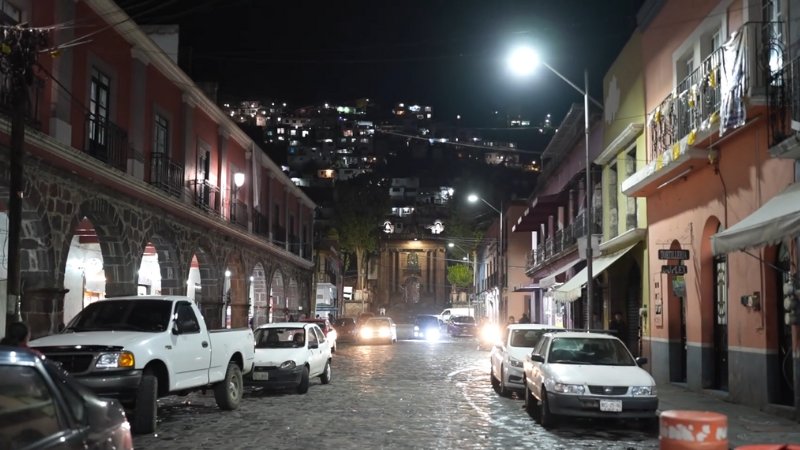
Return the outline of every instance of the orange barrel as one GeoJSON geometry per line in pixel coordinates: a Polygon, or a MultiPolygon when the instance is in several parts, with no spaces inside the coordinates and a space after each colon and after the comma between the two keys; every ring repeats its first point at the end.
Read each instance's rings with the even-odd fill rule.
{"type": "Polygon", "coordinates": [[[800,450],[800,445],[788,444],[754,444],[752,445],[748,445],[736,447],[736,450],[800,450]]]}
{"type": "Polygon", "coordinates": [[[661,413],[659,418],[660,428],[659,441],[661,450],[728,450],[728,427],[727,416],[715,412],[683,410],[669,410],[661,413]]]}

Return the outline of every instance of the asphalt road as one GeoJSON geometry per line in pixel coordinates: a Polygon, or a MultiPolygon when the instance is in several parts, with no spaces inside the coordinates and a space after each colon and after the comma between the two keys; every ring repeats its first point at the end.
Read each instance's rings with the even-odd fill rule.
{"type": "Polygon", "coordinates": [[[500,397],[490,387],[488,351],[478,351],[470,338],[448,339],[436,342],[402,340],[393,345],[351,345],[340,343],[332,365],[333,375],[331,384],[322,386],[316,378],[305,395],[248,388],[240,408],[235,411],[222,411],[216,407],[212,393],[197,393],[184,397],[170,397],[159,400],[159,431],[153,435],[135,436],[134,443],[137,449],[353,449],[372,448],[469,449],[473,448],[590,449],[658,449],[657,432],[640,430],[632,424],[609,421],[569,421],[552,430],[544,430],[525,413],[521,399],[500,397]]]}

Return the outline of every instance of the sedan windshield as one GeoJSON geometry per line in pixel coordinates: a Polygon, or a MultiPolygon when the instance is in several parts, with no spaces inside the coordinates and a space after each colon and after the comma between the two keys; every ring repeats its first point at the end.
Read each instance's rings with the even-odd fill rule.
{"type": "Polygon", "coordinates": [[[636,364],[629,352],[622,342],[617,339],[595,338],[554,338],[550,347],[548,363],[576,364],[599,365],[632,366],[636,364]]]}
{"type": "Polygon", "coordinates": [[[292,348],[304,346],[305,336],[303,327],[294,327],[276,328],[273,327],[269,328],[260,328],[255,331],[254,336],[257,349],[273,348],[292,348]]]}
{"type": "Polygon", "coordinates": [[[125,331],[162,332],[166,330],[170,321],[172,302],[157,300],[102,300],[91,304],[81,311],[70,323],[65,330],[77,332],[86,331],[125,331]]]}
{"type": "Polygon", "coordinates": [[[451,319],[453,323],[469,325],[470,324],[475,324],[475,318],[470,316],[459,316],[451,319]]]}

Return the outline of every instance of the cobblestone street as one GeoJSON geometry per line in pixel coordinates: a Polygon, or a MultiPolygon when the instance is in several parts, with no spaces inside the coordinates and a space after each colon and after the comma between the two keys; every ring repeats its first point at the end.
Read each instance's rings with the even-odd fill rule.
{"type": "Polygon", "coordinates": [[[141,449],[186,449],[209,448],[230,449],[297,448],[334,449],[357,448],[422,448],[653,449],[659,447],[656,432],[640,431],[629,423],[582,421],[564,424],[552,431],[545,431],[524,412],[522,399],[499,397],[490,387],[488,371],[489,363],[488,351],[477,351],[471,339],[458,339],[439,342],[401,341],[394,345],[349,345],[342,343],[334,356],[332,384],[324,385],[314,379],[307,395],[248,388],[240,408],[229,413],[216,408],[212,393],[166,398],[159,401],[159,429],[157,434],[135,437],[134,444],[141,449]]]}

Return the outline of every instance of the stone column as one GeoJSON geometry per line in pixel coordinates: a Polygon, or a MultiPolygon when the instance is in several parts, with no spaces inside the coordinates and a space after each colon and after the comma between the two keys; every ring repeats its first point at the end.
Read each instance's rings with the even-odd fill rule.
{"type": "Polygon", "coordinates": [[[64,296],[70,290],[56,287],[44,287],[40,288],[26,289],[22,295],[22,316],[23,320],[28,326],[30,330],[32,339],[53,334],[59,331],[61,325],[63,320],[64,296]]]}

